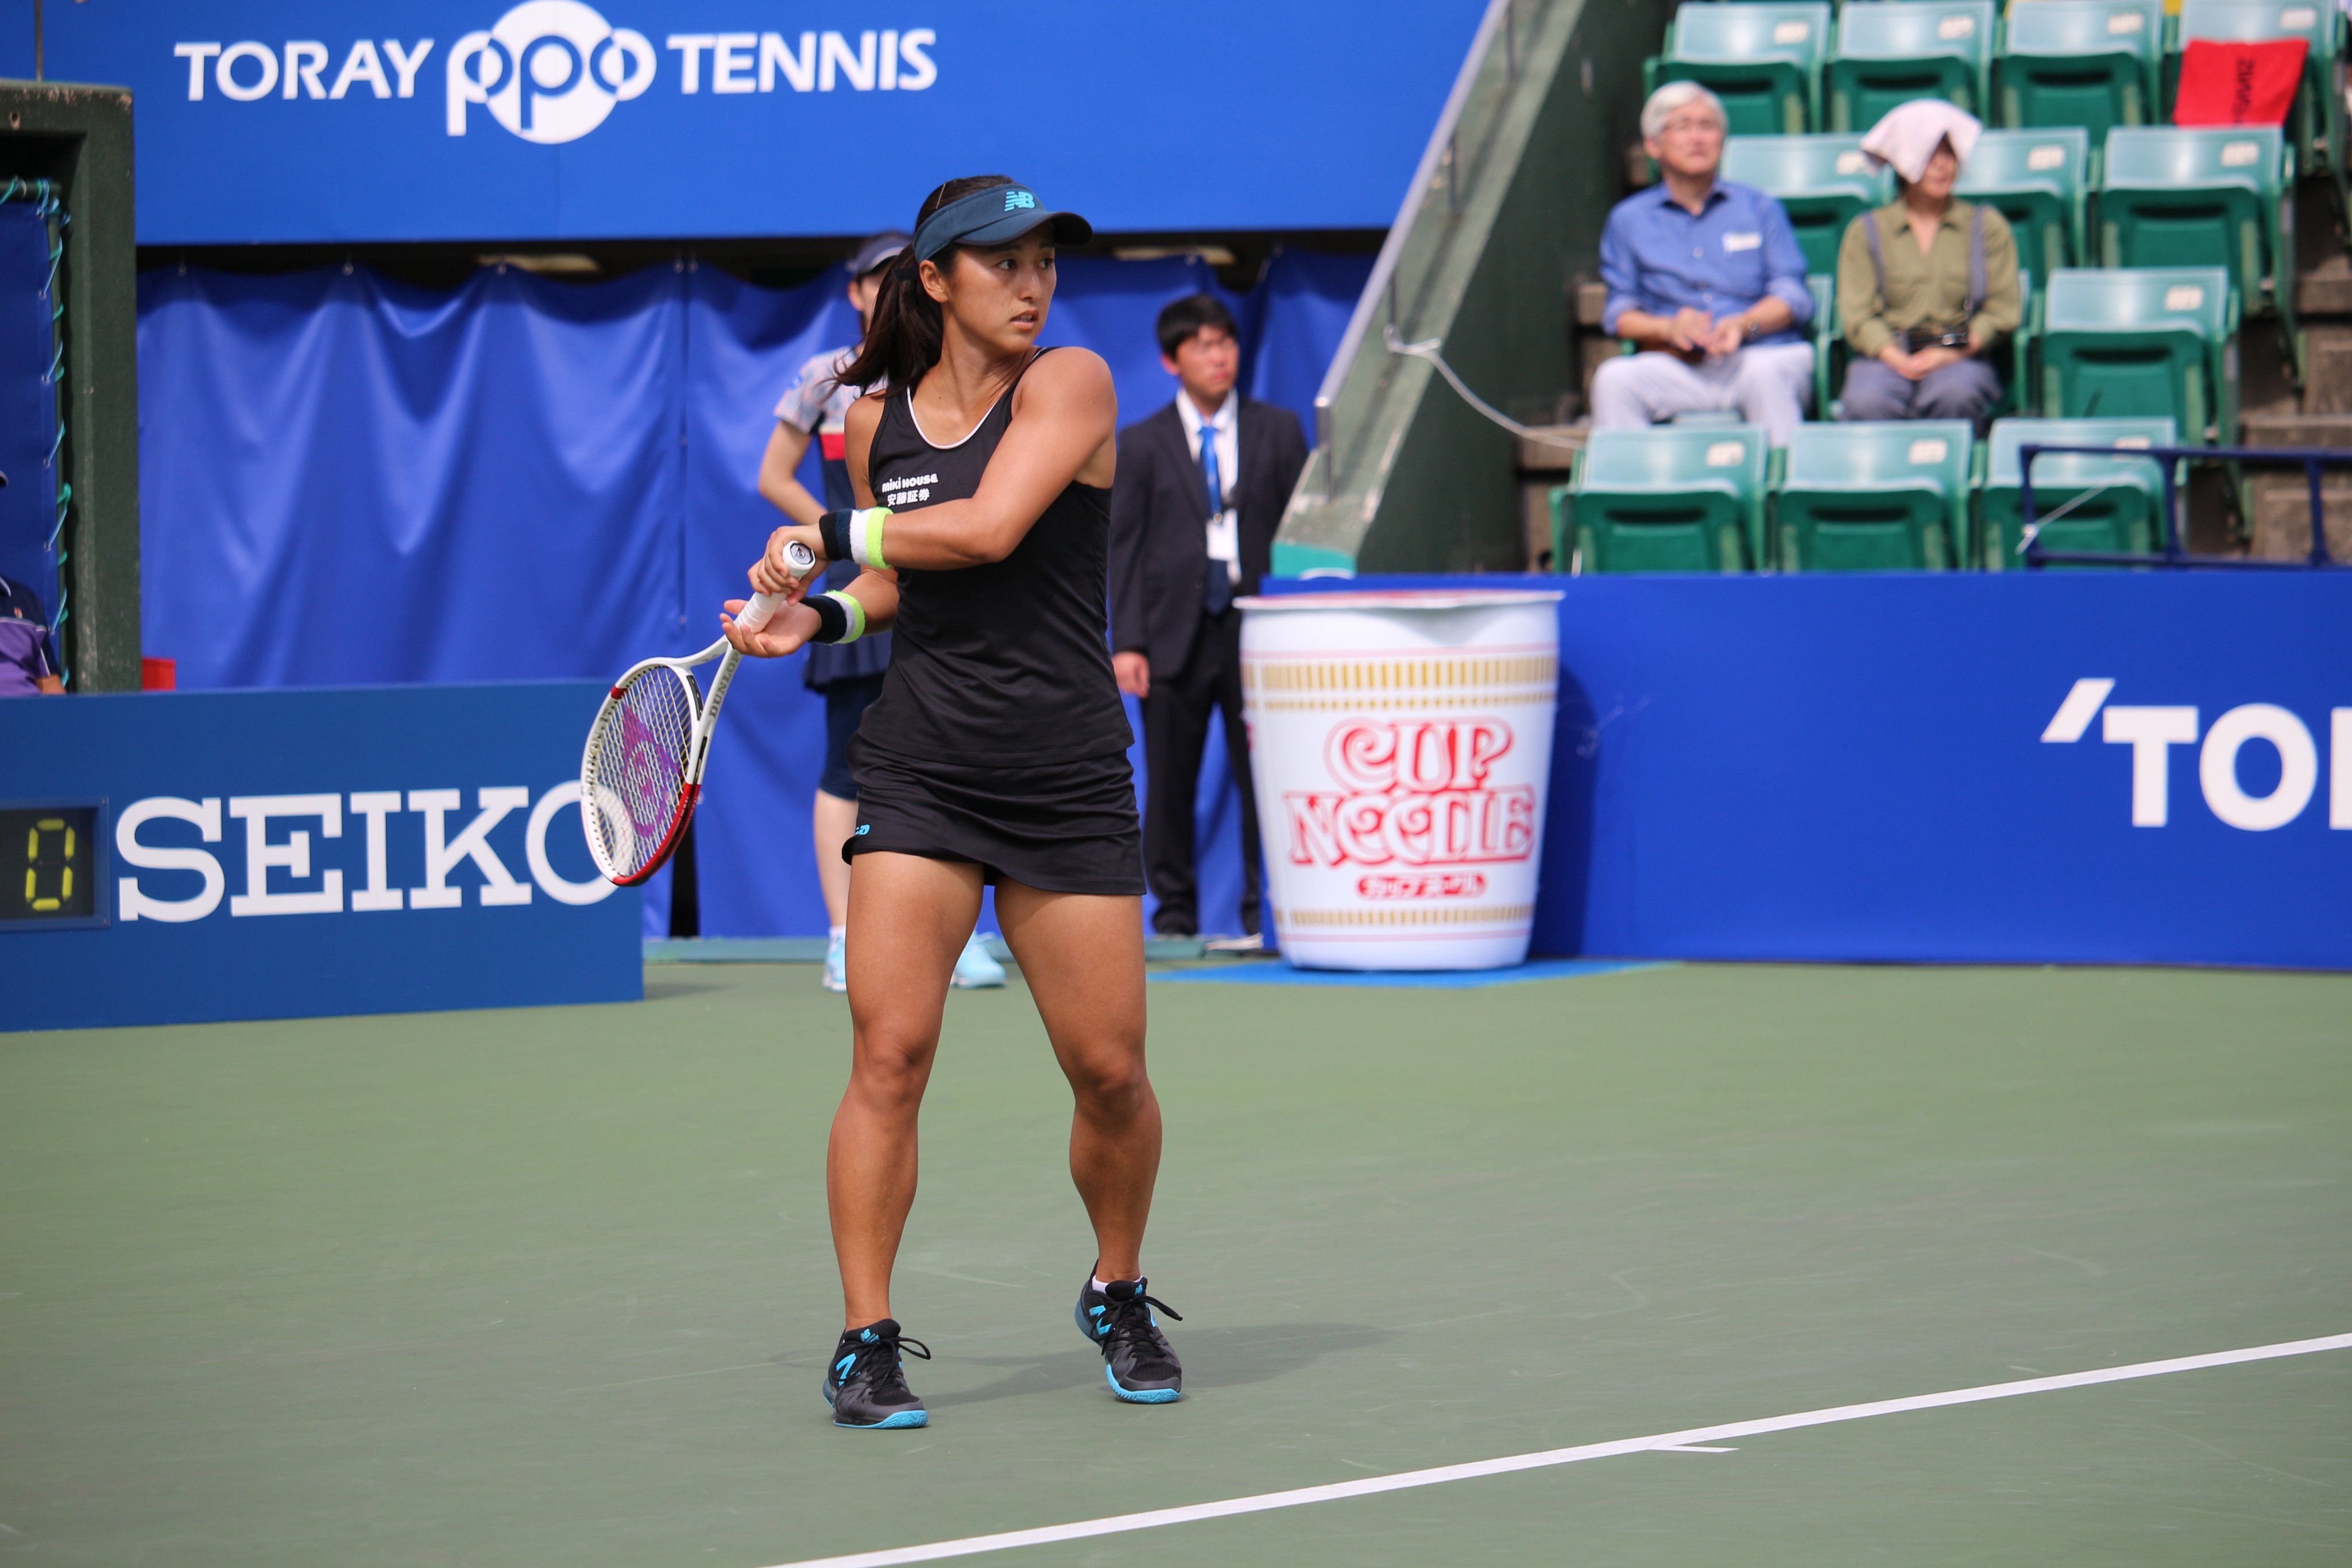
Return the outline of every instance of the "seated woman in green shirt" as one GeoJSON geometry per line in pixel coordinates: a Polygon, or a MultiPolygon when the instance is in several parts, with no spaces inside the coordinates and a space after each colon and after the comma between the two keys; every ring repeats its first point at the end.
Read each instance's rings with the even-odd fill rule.
{"type": "Polygon", "coordinates": [[[1942,100],[1921,99],[1892,110],[1864,139],[1864,151],[1897,172],[1898,199],[1852,221],[1840,246],[1837,299],[1843,330],[1853,352],[1843,391],[1842,418],[1850,422],[1962,417],[1981,424],[2002,388],[1989,356],[2020,324],[2021,310],[2016,246],[2011,228],[1999,213],[1953,197],[1958,174],[1982,126],[1972,117],[1942,100]]]}

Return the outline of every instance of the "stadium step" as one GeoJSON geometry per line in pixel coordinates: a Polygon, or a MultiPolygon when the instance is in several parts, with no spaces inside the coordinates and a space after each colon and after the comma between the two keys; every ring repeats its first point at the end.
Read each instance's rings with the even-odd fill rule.
{"type": "MultiPolygon", "coordinates": [[[[2273,469],[2247,476],[2244,528],[2249,539],[2248,553],[2259,559],[2299,561],[2308,556],[2311,542],[2307,480],[2299,470],[2273,469]]],[[[2315,448],[2352,451],[2352,413],[2276,412],[2247,414],[2243,420],[2245,445],[2259,447],[2315,448]]],[[[2338,560],[2352,560],[2352,469],[2333,473],[2322,486],[2329,550],[2338,560]]]]}
{"type": "Polygon", "coordinates": [[[2352,413],[2352,323],[2310,328],[2307,340],[2307,367],[2303,408],[2312,414],[2352,413]]]}

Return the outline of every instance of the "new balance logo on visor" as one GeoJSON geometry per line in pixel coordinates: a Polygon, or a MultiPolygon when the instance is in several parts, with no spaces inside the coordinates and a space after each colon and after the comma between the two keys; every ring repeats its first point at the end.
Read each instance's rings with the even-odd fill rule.
{"type": "Polygon", "coordinates": [[[1034,209],[1036,205],[1036,199],[1032,192],[1015,189],[1007,192],[1004,203],[1004,211],[1009,212],[1024,209],[1034,209]]]}

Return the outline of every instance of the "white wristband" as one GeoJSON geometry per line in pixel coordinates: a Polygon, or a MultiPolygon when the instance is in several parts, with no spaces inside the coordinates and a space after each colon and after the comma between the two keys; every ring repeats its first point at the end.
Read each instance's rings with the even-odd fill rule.
{"type": "Polygon", "coordinates": [[[877,507],[853,511],[849,522],[849,541],[852,559],[859,567],[877,570],[888,570],[881,553],[885,520],[891,515],[888,508],[877,507]]]}

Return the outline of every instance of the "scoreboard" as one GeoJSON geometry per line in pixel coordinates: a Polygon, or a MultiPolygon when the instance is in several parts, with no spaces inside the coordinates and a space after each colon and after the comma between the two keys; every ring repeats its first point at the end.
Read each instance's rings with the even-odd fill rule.
{"type": "Polygon", "coordinates": [[[11,927],[100,925],[106,924],[104,800],[87,800],[0,803],[0,922],[11,927]]]}

